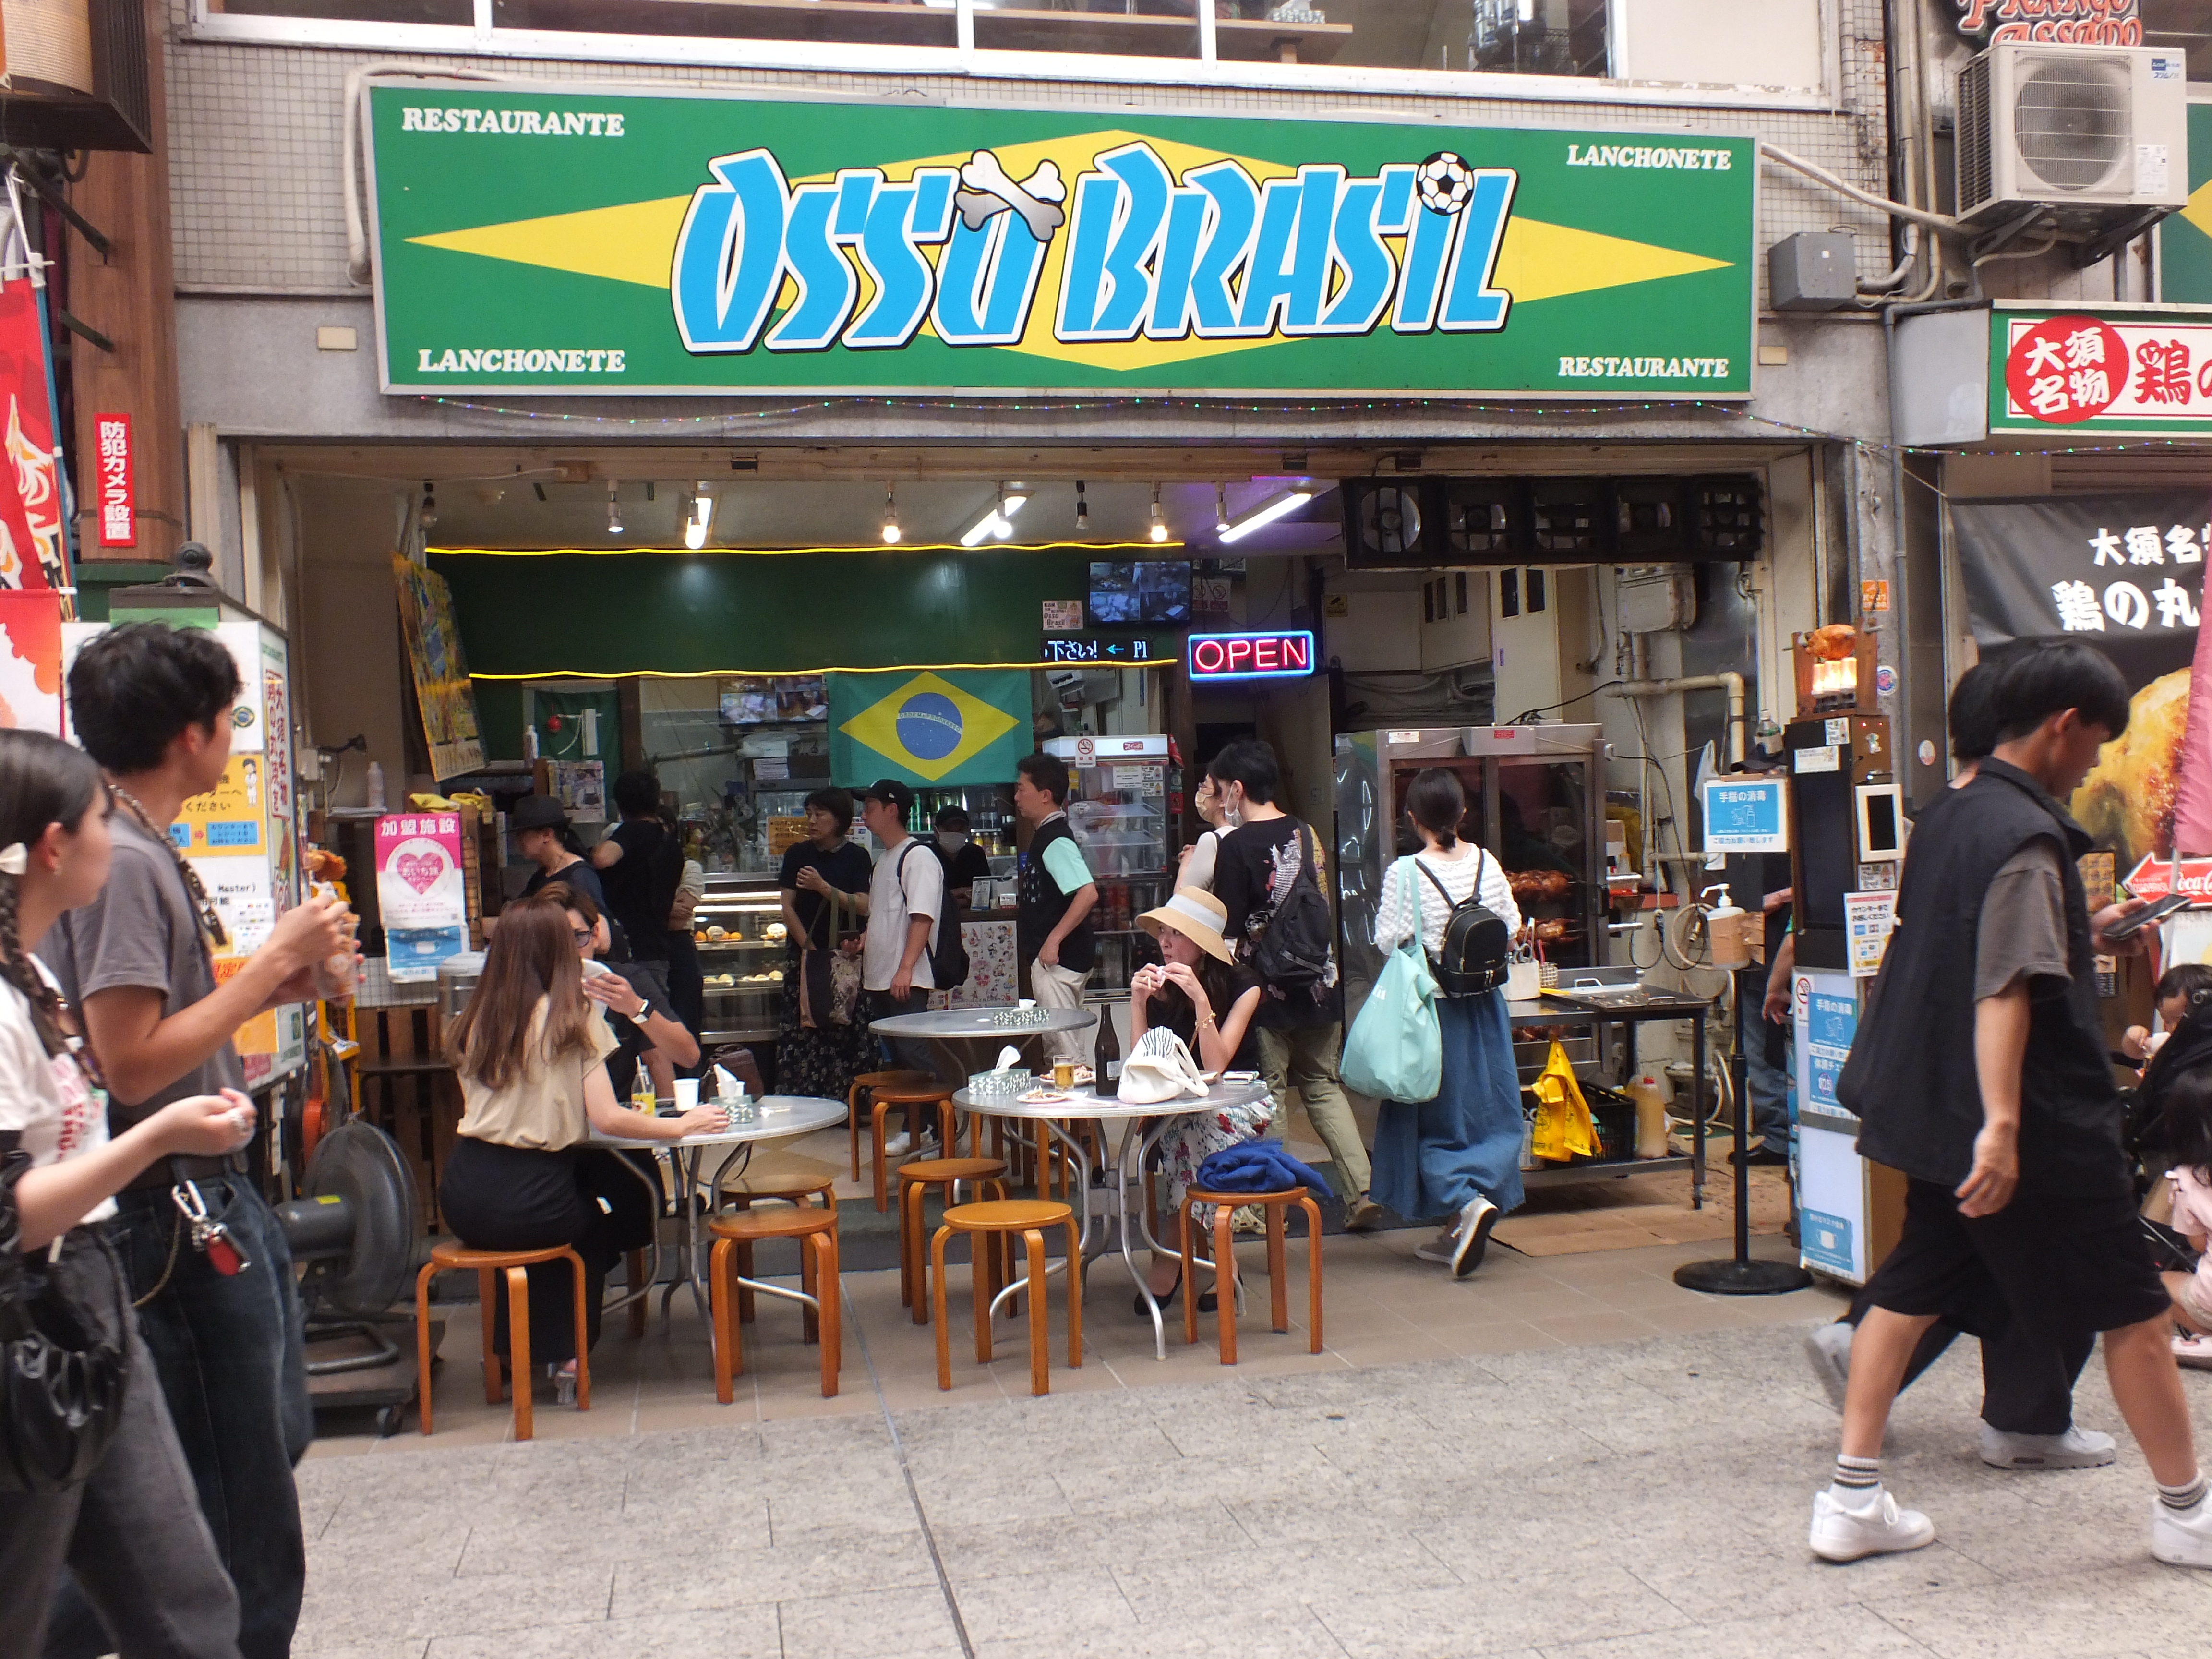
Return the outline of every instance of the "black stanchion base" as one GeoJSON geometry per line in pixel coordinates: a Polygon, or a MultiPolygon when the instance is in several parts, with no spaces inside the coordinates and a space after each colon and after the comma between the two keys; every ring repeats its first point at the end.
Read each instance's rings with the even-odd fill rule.
{"type": "Polygon", "coordinates": [[[1814,1282],[1809,1271],[1786,1261],[1766,1260],[1738,1261],[1732,1258],[1686,1263],[1676,1269],[1672,1276],[1678,1285],[1699,1292],[1723,1295],[1765,1295],[1784,1293],[1808,1287],[1814,1282]]]}

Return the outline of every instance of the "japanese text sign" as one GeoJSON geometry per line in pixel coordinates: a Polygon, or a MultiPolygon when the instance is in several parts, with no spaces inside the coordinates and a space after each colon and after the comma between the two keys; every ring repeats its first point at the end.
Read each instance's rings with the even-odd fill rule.
{"type": "Polygon", "coordinates": [[[1991,430],[2159,434],[2212,433],[2212,317],[2201,313],[2142,310],[2109,315],[1997,309],[1992,312],[1990,421],[1991,430]]]}
{"type": "Polygon", "coordinates": [[[1753,778],[1716,778],[1706,781],[1703,794],[1705,851],[1712,853],[1778,853],[1790,851],[1787,830],[1787,780],[1780,775],[1753,778]]]}
{"type": "Polygon", "coordinates": [[[465,882],[462,865],[460,817],[458,813],[390,814],[377,819],[374,836],[377,902],[386,937],[389,975],[396,981],[434,978],[439,963],[465,949],[468,927],[465,882]]]}
{"type": "Polygon", "coordinates": [[[100,544],[104,547],[130,547],[136,543],[132,440],[131,417],[125,413],[101,413],[95,416],[97,504],[100,544]]]}

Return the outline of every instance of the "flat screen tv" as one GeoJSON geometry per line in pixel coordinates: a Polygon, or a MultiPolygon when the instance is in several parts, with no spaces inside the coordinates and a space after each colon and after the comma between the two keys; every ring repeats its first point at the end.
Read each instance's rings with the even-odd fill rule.
{"type": "Polygon", "coordinates": [[[1192,566],[1188,560],[1093,561],[1090,568],[1089,619],[1093,626],[1116,624],[1187,625],[1189,622],[1192,566]]]}

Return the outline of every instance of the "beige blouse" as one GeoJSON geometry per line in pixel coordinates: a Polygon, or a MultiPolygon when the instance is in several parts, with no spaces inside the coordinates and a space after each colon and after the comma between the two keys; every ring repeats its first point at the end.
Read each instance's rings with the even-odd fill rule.
{"type": "Polygon", "coordinates": [[[590,1047],[587,1052],[571,1051],[554,1060],[544,1052],[543,1032],[549,1005],[542,997],[533,1015],[530,1054],[523,1073],[504,1089],[494,1090],[471,1077],[460,1079],[465,1109],[458,1133],[497,1145],[531,1150],[559,1150],[576,1145],[586,1139],[589,1130],[585,1103],[585,1082],[619,1046],[597,1008],[586,1027],[590,1047]]]}

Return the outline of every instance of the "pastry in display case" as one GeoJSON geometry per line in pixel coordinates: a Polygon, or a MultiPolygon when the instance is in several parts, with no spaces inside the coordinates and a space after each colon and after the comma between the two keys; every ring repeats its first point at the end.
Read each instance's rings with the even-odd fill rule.
{"type": "Polygon", "coordinates": [[[724,1042],[773,1041],[779,1036],[781,1001],[790,960],[780,891],[771,879],[715,873],[708,876],[708,892],[695,911],[691,934],[700,958],[706,1029],[698,1035],[708,1048],[724,1042]]]}

